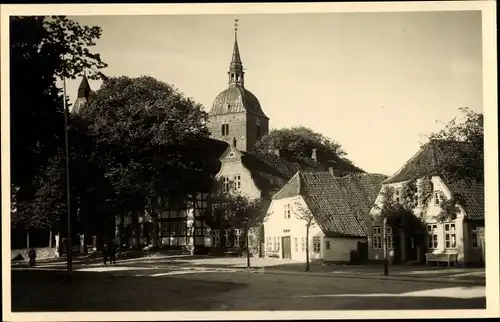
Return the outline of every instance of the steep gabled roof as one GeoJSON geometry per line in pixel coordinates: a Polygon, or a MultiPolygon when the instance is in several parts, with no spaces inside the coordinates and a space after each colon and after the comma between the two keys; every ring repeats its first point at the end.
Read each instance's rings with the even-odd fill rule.
{"type": "Polygon", "coordinates": [[[445,182],[450,191],[453,195],[457,196],[459,195],[463,197],[462,206],[466,213],[467,218],[471,220],[484,220],[485,207],[484,206],[484,184],[473,181],[465,180],[445,182]]]}
{"type": "Polygon", "coordinates": [[[293,175],[298,171],[325,171],[324,167],[320,164],[308,158],[299,158],[285,157],[272,153],[241,152],[243,157],[241,159],[243,164],[251,173],[257,187],[267,196],[271,196],[284,186],[293,175]]]}
{"type": "Polygon", "coordinates": [[[449,179],[441,175],[443,166],[448,165],[462,158],[474,149],[473,144],[468,142],[444,140],[432,140],[426,144],[394,175],[384,181],[384,184],[414,180],[426,176],[440,176],[453,195],[461,195],[465,204],[463,205],[467,217],[472,220],[480,220],[484,219],[484,184],[473,180],[463,180],[449,179]]]}
{"type": "Polygon", "coordinates": [[[368,234],[368,216],[382,185],[382,181],[388,177],[378,174],[355,173],[340,177],[334,176],[328,171],[320,172],[298,172],[272,199],[281,199],[299,195],[303,197],[308,207],[313,214],[316,221],[324,233],[330,237],[346,236],[363,237],[368,234]]]}
{"type": "Polygon", "coordinates": [[[463,158],[463,151],[472,150],[473,148],[472,144],[467,142],[440,140],[431,140],[422,147],[412,158],[407,161],[401,169],[392,176],[387,179],[384,183],[392,183],[401,182],[409,180],[414,180],[426,176],[438,175],[441,173],[442,165],[450,163],[453,158],[463,158]]]}

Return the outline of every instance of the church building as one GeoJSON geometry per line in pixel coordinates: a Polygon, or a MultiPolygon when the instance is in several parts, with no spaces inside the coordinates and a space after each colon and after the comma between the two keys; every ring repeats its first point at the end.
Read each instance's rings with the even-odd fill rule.
{"type": "MultiPolygon", "coordinates": [[[[128,245],[135,245],[139,239],[139,245],[148,245],[151,241],[152,225],[158,225],[160,236],[161,246],[170,249],[188,250],[198,253],[206,253],[213,249],[239,248],[244,246],[242,232],[238,229],[220,231],[217,227],[209,227],[203,217],[212,214],[213,208],[220,206],[209,201],[210,195],[235,190],[251,199],[270,199],[277,192],[299,171],[326,171],[324,163],[318,162],[318,156],[314,151],[311,157],[294,157],[277,150],[269,151],[265,153],[254,151],[254,147],[261,137],[269,134],[269,119],[266,115],[257,97],[246,88],[244,70],[237,37],[237,24],[235,24],[233,50],[228,72],[228,87],[216,96],[209,113],[208,127],[212,135],[193,147],[205,162],[217,183],[222,181],[222,185],[205,184],[201,187],[193,187],[193,192],[186,193],[185,202],[167,202],[157,223],[149,222],[145,219],[140,219],[140,237],[134,236],[130,218],[117,219],[117,228],[125,233],[117,232],[128,245]],[[219,188],[223,191],[213,191],[219,188]]],[[[262,255],[264,237],[262,226],[251,233],[250,240],[250,251],[256,255],[262,255]]],[[[85,76],[78,90],[78,97],[73,110],[76,114],[86,102],[91,91],[85,76]]],[[[362,171],[346,162],[339,162],[338,166],[343,171],[362,171]]]]}

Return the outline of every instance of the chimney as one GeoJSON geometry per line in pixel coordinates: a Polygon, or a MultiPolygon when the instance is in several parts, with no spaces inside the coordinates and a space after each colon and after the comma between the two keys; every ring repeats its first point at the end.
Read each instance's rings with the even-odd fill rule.
{"type": "Polygon", "coordinates": [[[342,171],[336,168],[337,162],[334,160],[330,160],[328,161],[329,167],[328,165],[328,170],[332,176],[342,176],[342,171]]]}
{"type": "Polygon", "coordinates": [[[311,158],[315,161],[317,162],[317,150],[315,149],[312,150],[312,154],[311,158]]]}

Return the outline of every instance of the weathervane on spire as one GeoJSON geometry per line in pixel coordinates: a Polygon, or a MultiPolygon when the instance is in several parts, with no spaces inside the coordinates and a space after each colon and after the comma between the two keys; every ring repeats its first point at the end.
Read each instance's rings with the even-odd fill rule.
{"type": "Polygon", "coordinates": [[[235,40],[237,36],[238,26],[239,26],[238,21],[240,20],[236,19],[235,19],[234,23],[235,33],[235,40]]]}

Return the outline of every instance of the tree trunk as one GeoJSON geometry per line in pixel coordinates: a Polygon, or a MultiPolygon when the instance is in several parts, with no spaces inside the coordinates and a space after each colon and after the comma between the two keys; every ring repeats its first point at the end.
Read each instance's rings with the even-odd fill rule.
{"type": "Polygon", "coordinates": [[[123,239],[124,233],[124,216],[123,212],[120,212],[119,216],[120,216],[119,232],[119,236],[117,236],[118,238],[120,248],[124,243],[123,239]]]}
{"type": "Polygon", "coordinates": [[[245,236],[247,248],[246,253],[247,265],[247,269],[250,269],[251,265],[250,264],[250,251],[249,234],[249,229],[248,225],[245,225],[245,236]]]}
{"type": "Polygon", "coordinates": [[[134,248],[140,248],[140,226],[138,218],[138,212],[136,211],[132,211],[134,212],[131,212],[133,230],[135,233],[135,243],[134,248]]]}
{"type": "Polygon", "coordinates": [[[306,226],[306,264],[305,271],[310,271],[310,267],[309,250],[309,231],[310,225],[309,222],[306,226]]]}
{"type": "Polygon", "coordinates": [[[52,248],[52,231],[53,230],[49,229],[49,248],[52,248]]]}
{"type": "Polygon", "coordinates": [[[158,218],[156,210],[155,203],[150,199],[149,198],[150,210],[151,216],[153,224],[152,235],[153,233],[152,240],[153,247],[158,247],[158,218]]]}
{"type": "Polygon", "coordinates": [[[29,251],[30,247],[30,237],[29,230],[27,230],[26,235],[27,248],[29,251]]]}

